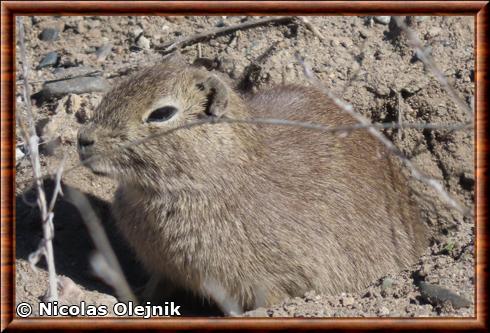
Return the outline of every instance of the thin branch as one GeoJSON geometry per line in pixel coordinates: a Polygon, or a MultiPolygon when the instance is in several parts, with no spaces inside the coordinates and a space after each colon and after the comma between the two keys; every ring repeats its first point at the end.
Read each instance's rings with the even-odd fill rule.
{"type": "Polygon", "coordinates": [[[48,212],[50,214],[53,212],[56,201],[58,194],[64,195],[63,194],[61,187],[61,178],[63,173],[64,165],[66,161],[67,157],[67,153],[64,153],[62,160],[60,164],[56,173],[55,183],[55,187],[49,207],[48,212]]]}
{"type": "Polygon", "coordinates": [[[325,39],[324,38],[323,36],[316,27],[311,23],[307,17],[303,16],[297,16],[297,19],[302,23],[317,37],[321,40],[325,39]]]}
{"type": "Polygon", "coordinates": [[[399,129],[398,133],[398,137],[401,141],[402,137],[402,132],[403,126],[402,128],[403,119],[403,115],[401,105],[401,96],[400,92],[397,92],[397,118],[399,129]]]}
{"type": "Polygon", "coordinates": [[[138,302],[127,281],[122,270],[116,255],[113,250],[100,220],[95,212],[86,196],[76,189],[66,186],[65,189],[67,200],[77,207],[93,241],[97,250],[96,254],[90,259],[95,273],[107,283],[113,287],[120,300],[124,302],[131,301],[137,305],[138,302]]]}
{"type": "Polygon", "coordinates": [[[180,48],[195,44],[199,42],[205,41],[227,34],[240,30],[245,30],[256,27],[266,25],[270,23],[287,23],[292,21],[295,17],[268,17],[260,19],[254,21],[250,21],[235,25],[231,26],[214,29],[182,38],[172,42],[156,47],[155,50],[159,51],[164,54],[172,52],[180,48]]]}
{"type": "MultiPolygon", "coordinates": [[[[144,138],[126,144],[113,149],[111,153],[117,153],[122,150],[144,143],[152,139],[174,133],[174,132],[208,124],[217,124],[224,123],[265,125],[298,127],[313,130],[321,131],[325,133],[342,134],[357,130],[361,130],[370,128],[383,129],[400,129],[400,125],[395,123],[381,123],[359,124],[340,126],[329,126],[313,123],[271,118],[262,118],[234,119],[226,117],[220,118],[210,118],[193,121],[171,129],[164,129],[144,138]]],[[[424,129],[449,131],[464,130],[472,128],[473,124],[469,122],[467,123],[407,123],[403,124],[403,129],[424,129]]],[[[106,156],[95,155],[67,169],[64,173],[66,175],[82,166],[106,156]]],[[[55,174],[45,174],[41,179],[54,178],[55,174]]],[[[20,185],[27,181],[19,181],[20,185]]]]}
{"type": "MultiPolygon", "coordinates": [[[[103,74],[103,72],[99,70],[95,70],[84,74],[75,75],[71,75],[56,79],[46,80],[31,81],[28,83],[33,84],[37,84],[41,83],[43,84],[56,82],[74,79],[74,78],[87,77],[92,77],[99,76],[103,74]]],[[[23,84],[23,80],[18,80],[15,84],[19,85],[23,84]]]]}
{"type": "MultiPolygon", "coordinates": [[[[360,52],[358,56],[360,60],[357,68],[354,72],[354,73],[350,75],[349,79],[347,81],[344,85],[341,93],[340,96],[344,96],[347,91],[347,90],[352,83],[357,79],[361,71],[362,65],[365,58],[364,50],[365,50],[367,43],[367,38],[366,40],[365,38],[360,47],[360,52]]],[[[356,55],[352,52],[350,52],[351,56],[355,59],[356,55]]]]}
{"type": "Polygon", "coordinates": [[[41,175],[41,169],[38,146],[39,146],[39,138],[36,133],[34,118],[30,98],[30,93],[28,79],[29,73],[25,45],[25,34],[22,16],[17,17],[17,24],[19,31],[20,54],[22,63],[23,84],[23,97],[26,108],[26,117],[20,112],[17,113],[17,120],[20,125],[22,135],[28,149],[38,196],[37,201],[41,213],[43,234],[43,239],[40,244],[40,248],[30,258],[34,260],[39,259],[42,253],[46,259],[48,269],[49,283],[49,287],[46,294],[46,301],[54,301],[58,300],[57,277],[55,267],[52,240],[54,236],[54,229],[52,221],[53,214],[48,211],[47,202],[41,175]]]}
{"type": "Polygon", "coordinates": [[[471,122],[473,119],[473,111],[459,96],[455,89],[451,86],[446,77],[439,68],[438,68],[429,52],[424,48],[422,43],[413,30],[408,27],[401,17],[397,16],[393,16],[394,19],[399,28],[406,34],[410,45],[414,48],[417,56],[431,72],[439,82],[449,95],[453,102],[462,110],[466,113],[471,122]]]}
{"type": "MultiPolygon", "coordinates": [[[[418,180],[432,187],[439,195],[441,199],[465,215],[469,213],[469,209],[465,208],[458,202],[446,191],[441,183],[421,172],[389,139],[374,127],[369,126],[367,129],[370,134],[379,141],[393,154],[399,158],[406,167],[410,170],[413,177],[418,180]]],[[[330,92],[316,77],[309,66],[305,62],[303,58],[297,53],[296,57],[298,61],[302,66],[306,77],[315,87],[326,94],[337,106],[357,120],[360,124],[368,126],[371,124],[370,120],[354,110],[351,105],[339,99],[330,92]]],[[[408,126],[404,125],[404,129],[408,126]]]]}

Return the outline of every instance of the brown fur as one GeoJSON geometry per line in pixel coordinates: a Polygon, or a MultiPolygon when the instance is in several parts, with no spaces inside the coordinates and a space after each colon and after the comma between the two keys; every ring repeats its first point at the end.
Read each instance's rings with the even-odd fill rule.
{"type": "Polygon", "coordinates": [[[96,111],[93,123],[81,130],[80,136],[94,139],[94,146],[86,149],[82,158],[96,154],[108,157],[89,165],[94,171],[111,175],[120,181],[113,207],[120,229],[148,271],[206,297],[216,298],[212,289],[218,289],[244,309],[273,304],[289,296],[300,296],[309,290],[330,294],[356,291],[388,273],[402,270],[415,261],[425,247],[426,231],[419,219],[418,209],[411,202],[407,192],[407,182],[382,146],[364,130],[355,131],[344,137],[301,128],[263,125],[215,124],[184,129],[129,148],[111,157],[107,154],[114,148],[166,128],[171,128],[202,117],[207,106],[216,104],[229,118],[269,117],[332,125],[355,124],[354,120],[336,107],[327,97],[313,88],[283,86],[261,92],[245,101],[222,81],[218,92],[201,87],[212,75],[207,72],[170,61],[138,73],[109,92],[96,111]],[[141,121],[154,102],[163,97],[178,104],[181,115],[167,124],[154,126],[141,121]],[[221,104],[209,99],[220,98],[221,104]]]}

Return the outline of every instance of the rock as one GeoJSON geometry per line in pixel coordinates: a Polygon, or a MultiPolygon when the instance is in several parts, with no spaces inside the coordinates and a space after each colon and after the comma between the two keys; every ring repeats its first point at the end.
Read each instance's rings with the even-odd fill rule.
{"type": "Polygon", "coordinates": [[[383,306],[378,310],[377,314],[380,316],[388,316],[390,313],[389,309],[383,306]]]}
{"type": "Polygon", "coordinates": [[[403,96],[409,96],[415,94],[425,88],[429,82],[427,78],[422,78],[421,76],[421,78],[417,80],[413,80],[409,82],[405,86],[401,87],[401,91],[403,96]]]}
{"type": "Polygon", "coordinates": [[[97,48],[95,53],[98,61],[104,61],[109,54],[111,53],[113,45],[112,43],[106,43],[101,46],[97,48]]]}
{"type": "Polygon", "coordinates": [[[429,303],[433,305],[442,305],[444,303],[449,301],[455,309],[463,307],[469,307],[471,304],[471,302],[465,298],[446,288],[424,282],[420,282],[419,287],[422,299],[429,303]]]}
{"type": "Polygon", "coordinates": [[[56,66],[59,61],[59,57],[57,53],[57,52],[52,51],[54,52],[50,52],[43,57],[36,69],[39,69],[44,68],[50,66],[56,66]]]}
{"type": "Polygon", "coordinates": [[[351,306],[353,305],[355,301],[353,297],[349,296],[345,296],[341,298],[341,302],[343,306],[351,306]]]}
{"type": "Polygon", "coordinates": [[[142,35],[143,31],[143,29],[141,27],[137,26],[131,31],[131,36],[136,39],[140,37],[142,35]]]}
{"type": "Polygon", "coordinates": [[[19,148],[17,146],[15,154],[16,165],[18,165],[20,162],[25,156],[24,152],[19,148]]]}
{"type": "Polygon", "coordinates": [[[87,29],[86,30],[85,22],[83,21],[78,21],[75,26],[74,30],[79,34],[81,34],[85,33],[87,29]]]}
{"type": "Polygon", "coordinates": [[[150,40],[145,37],[145,36],[142,35],[137,39],[136,44],[137,46],[143,49],[150,49],[150,40]]]}
{"type": "Polygon", "coordinates": [[[391,16],[374,16],[374,21],[381,24],[386,25],[388,25],[389,24],[391,20],[391,16]]]}
{"type": "Polygon", "coordinates": [[[340,42],[341,45],[345,48],[351,48],[353,45],[353,43],[351,39],[345,38],[347,39],[342,39],[340,42]]]}
{"type": "Polygon", "coordinates": [[[386,298],[387,297],[393,296],[392,285],[393,287],[393,281],[391,278],[387,277],[383,279],[381,286],[381,296],[386,298]]]}
{"type": "Polygon", "coordinates": [[[391,89],[387,86],[384,84],[380,84],[372,88],[376,95],[381,96],[389,96],[391,92],[391,89]]]}
{"type": "Polygon", "coordinates": [[[428,16],[414,16],[414,20],[419,23],[425,21],[430,17],[428,16]]]}
{"type": "Polygon", "coordinates": [[[418,270],[418,275],[421,277],[426,277],[428,275],[432,268],[428,263],[424,263],[421,267],[419,271],[418,270]]]}
{"type": "Polygon", "coordinates": [[[44,84],[43,88],[41,92],[41,96],[45,99],[49,99],[66,95],[71,93],[74,94],[78,94],[94,92],[104,92],[108,90],[110,86],[108,82],[104,78],[98,77],[80,77],[66,80],[52,82],[44,84]]]}
{"type": "Polygon", "coordinates": [[[82,51],[87,54],[95,53],[97,51],[97,47],[92,46],[88,46],[82,51]]]}
{"type": "Polygon", "coordinates": [[[224,27],[226,24],[223,19],[220,19],[216,24],[215,26],[218,27],[224,27]]]}
{"type": "Polygon", "coordinates": [[[59,38],[59,32],[57,29],[53,28],[46,28],[40,33],[39,38],[40,40],[45,41],[53,41],[59,38]]]}
{"type": "Polygon", "coordinates": [[[430,37],[434,37],[440,35],[442,33],[442,29],[439,27],[433,27],[429,29],[427,33],[430,37]]]}
{"type": "Polygon", "coordinates": [[[183,21],[184,19],[184,17],[182,16],[167,16],[165,17],[168,22],[175,23],[179,23],[183,21]]]}
{"type": "Polygon", "coordinates": [[[245,316],[250,317],[269,317],[269,313],[268,313],[267,309],[261,307],[253,310],[246,313],[245,316]]]}
{"type": "Polygon", "coordinates": [[[386,277],[385,279],[384,277],[381,287],[382,290],[387,290],[391,288],[393,284],[394,280],[388,277],[386,277]]]}
{"type": "Polygon", "coordinates": [[[91,19],[86,20],[86,25],[91,29],[95,29],[100,27],[101,25],[101,21],[97,18],[99,17],[94,17],[91,19]]]}
{"type": "Polygon", "coordinates": [[[31,21],[33,26],[35,26],[39,24],[42,20],[45,17],[39,16],[31,16],[31,21]]]}

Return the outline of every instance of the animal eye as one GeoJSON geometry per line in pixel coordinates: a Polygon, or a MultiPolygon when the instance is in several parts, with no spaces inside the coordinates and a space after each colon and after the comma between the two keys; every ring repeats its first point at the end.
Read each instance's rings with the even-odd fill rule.
{"type": "Polygon", "coordinates": [[[171,106],[165,106],[160,108],[159,108],[152,111],[146,120],[146,122],[164,122],[170,119],[176,114],[178,110],[175,107],[171,106]]]}

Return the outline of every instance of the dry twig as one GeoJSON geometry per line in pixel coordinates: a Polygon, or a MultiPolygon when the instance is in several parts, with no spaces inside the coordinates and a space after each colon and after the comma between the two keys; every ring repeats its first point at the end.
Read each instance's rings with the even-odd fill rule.
{"type": "Polygon", "coordinates": [[[77,207],[93,241],[98,251],[91,257],[91,264],[94,271],[98,276],[114,289],[119,299],[124,302],[132,301],[136,305],[138,302],[127,281],[120,266],[119,262],[112,248],[102,225],[97,215],[93,209],[89,201],[83,193],[70,187],[65,187],[65,191],[67,195],[68,200],[77,207]]]}
{"type": "MultiPolygon", "coordinates": [[[[47,201],[41,174],[41,167],[38,148],[39,144],[39,138],[36,133],[33,113],[30,98],[30,92],[28,80],[28,65],[25,47],[25,33],[22,17],[17,17],[17,25],[19,33],[19,42],[22,65],[23,83],[23,97],[26,108],[26,116],[21,112],[17,112],[17,121],[26,146],[26,151],[28,149],[37,191],[37,203],[41,213],[43,234],[43,238],[39,246],[38,250],[29,256],[30,261],[33,265],[37,263],[41,256],[45,257],[47,263],[49,280],[49,286],[46,295],[46,301],[55,301],[58,299],[57,278],[55,267],[52,240],[54,236],[53,217],[53,213],[48,208],[47,201]]],[[[52,198],[53,203],[56,199],[57,191],[52,198]]],[[[62,170],[62,164],[60,169],[62,170]]]]}
{"type": "Polygon", "coordinates": [[[160,46],[154,49],[161,52],[161,53],[166,54],[174,51],[181,48],[200,42],[208,40],[227,34],[240,30],[245,30],[259,26],[266,25],[270,23],[286,23],[292,21],[294,17],[282,17],[268,17],[252,21],[250,21],[231,26],[214,29],[182,38],[176,41],[171,42],[160,46]]]}
{"type": "Polygon", "coordinates": [[[437,66],[429,52],[424,48],[422,43],[413,30],[409,28],[400,16],[393,16],[394,19],[397,25],[406,35],[410,44],[415,50],[417,58],[421,60],[429,71],[432,73],[449,95],[452,100],[455,104],[457,106],[467,114],[469,121],[473,121],[473,110],[460,98],[458,94],[448,81],[446,77],[437,66]]]}
{"type": "Polygon", "coordinates": [[[400,92],[397,92],[397,120],[399,128],[398,135],[398,137],[401,141],[402,135],[402,131],[400,131],[404,128],[402,126],[403,120],[403,115],[401,107],[401,96],[400,92]]]}
{"type": "MultiPolygon", "coordinates": [[[[412,177],[426,184],[434,189],[439,195],[441,199],[465,215],[470,211],[464,207],[449,194],[444,188],[442,184],[435,179],[428,176],[423,173],[384,135],[374,127],[370,126],[371,124],[370,120],[354,110],[352,106],[333,95],[316,77],[309,66],[305,62],[303,58],[297,53],[296,57],[299,63],[302,65],[304,73],[308,80],[318,89],[326,94],[337,106],[357,120],[360,124],[368,126],[367,131],[378,140],[393,154],[399,158],[402,162],[411,172],[412,177]]],[[[407,124],[402,127],[406,128],[407,124]]]]}
{"type": "MultiPolygon", "coordinates": [[[[72,167],[67,169],[64,173],[66,175],[84,165],[95,161],[101,158],[110,156],[112,154],[116,154],[125,149],[141,144],[158,137],[172,134],[174,132],[208,124],[218,124],[222,123],[235,124],[267,125],[274,126],[284,126],[299,127],[307,129],[321,131],[325,133],[338,134],[340,135],[357,130],[372,128],[379,129],[400,129],[401,125],[394,123],[379,123],[359,124],[340,126],[328,126],[321,124],[288,120],[284,119],[266,118],[233,119],[228,117],[214,118],[210,118],[193,121],[174,128],[161,130],[151,135],[118,147],[113,149],[111,153],[105,156],[95,155],[72,167]]],[[[403,123],[403,129],[424,129],[450,131],[464,130],[472,127],[472,123],[403,123]]],[[[41,179],[52,178],[56,175],[50,174],[45,174],[41,179]]],[[[19,184],[24,183],[20,180],[19,184]]]]}
{"type": "Polygon", "coordinates": [[[297,19],[302,23],[316,36],[321,40],[325,39],[324,38],[323,36],[315,26],[311,23],[307,17],[303,16],[298,16],[297,19]]]}

